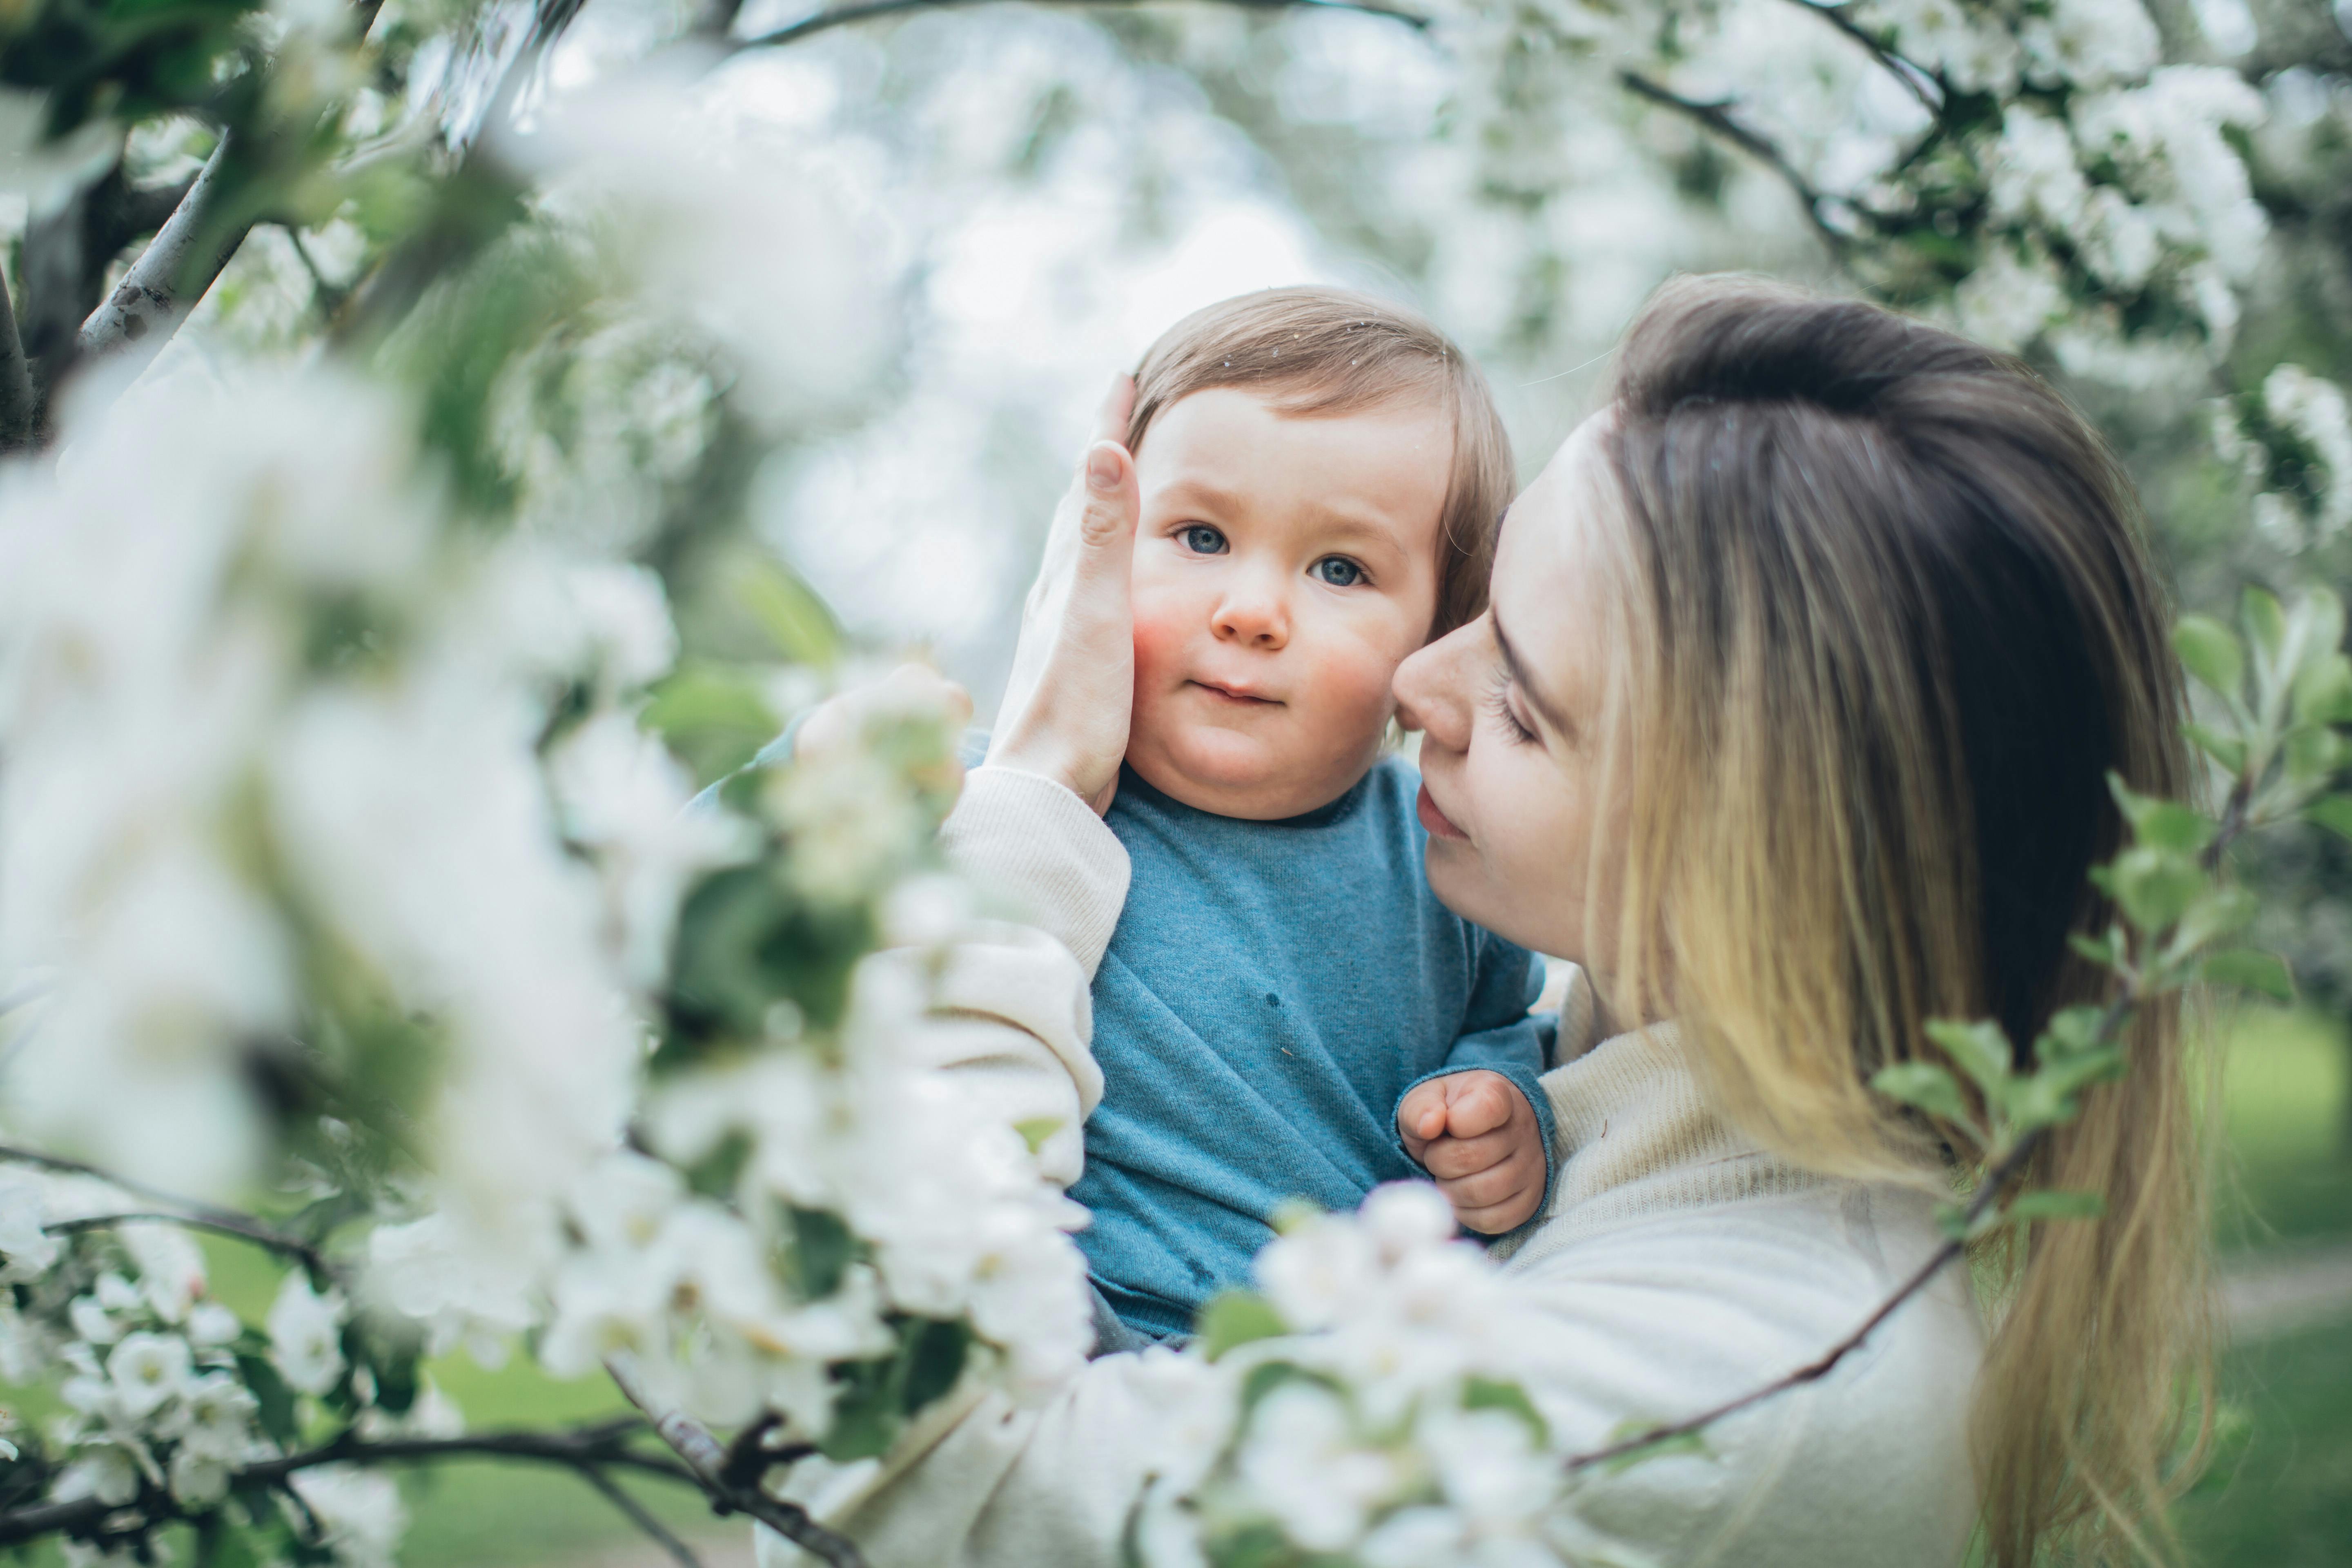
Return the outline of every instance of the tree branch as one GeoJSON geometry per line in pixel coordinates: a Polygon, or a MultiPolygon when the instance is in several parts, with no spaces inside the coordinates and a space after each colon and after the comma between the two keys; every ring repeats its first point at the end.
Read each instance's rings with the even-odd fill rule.
{"type": "Polygon", "coordinates": [[[1732,119],[1727,104],[1707,104],[1683,98],[1639,72],[1627,68],[1618,71],[1620,83],[1634,95],[1688,118],[1759,160],[1779,175],[1799,198],[1811,223],[1836,256],[1843,259],[1853,246],[1853,237],[1832,226],[1822,216],[1822,205],[1828,198],[1773,144],[1732,119]]]}
{"type": "MultiPolygon", "coordinates": [[[[731,44],[730,52],[784,46],[840,26],[902,13],[941,10],[991,3],[994,0],[864,0],[856,4],[819,12],[782,27],[731,44]]],[[[1213,0],[1218,3],[1255,10],[1328,9],[1353,11],[1394,20],[1417,30],[1427,30],[1432,19],[1422,13],[1374,0],[1213,0]]],[[[1133,5],[1144,0],[1036,0],[1041,4],[1068,5],[1133,5]]]]}
{"type": "Polygon", "coordinates": [[[680,1568],[702,1568],[695,1552],[596,1465],[582,1466],[581,1474],[587,1482],[667,1552],[680,1568]]]}
{"type": "Polygon", "coordinates": [[[1942,89],[1932,75],[1888,47],[1853,19],[1849,0],[1832,5],[1811,0],[1790,0],[1791,4],[1816,16],[1871,54],[1886,72],[1896,79],[1932,115],[1940,115],[1943,105],[1942,89]]]}
{"type": "Polygon", "coordinates": [[[28,364],[9,294],[5,266],[0,266],[0,457],[33,446],[38,423],[35,394],[28,364]]]}
{"type": "MultiPolygon", "coordinates": [[[[564,1432],[509,1431],[445,1438],[360,1439],[348,1432],[330,1442],[299,1453],[255,1462],[234,1472],[232,1485],[282,1486],[299,1472],[330,1464],[426,1463],[462,1458],[490,1458],[563,1465],[585,1474],[604,1467],[625,1468],[690,1486],[700,1486],[699,1477],[676,1460],[630,1451],[625,1443],[644,1424],[632,1417],[625,1425],[603,1422],[564,1432]]],[[[202,1515],[180,1509],[164,1491],[150,1489],[130,1505],[109,1504],[92,1497],[34,1505],[0,1513],[0,1547],[62,1532],[82,1534],[105,1520],[110,1535],[130,1534],[202,1515]],[[117,1524],[125,1512],[138,1516],[133,1523],[117,1524]]]]}
{"type": "Polygon", "coordinates": [[[652,1420],[656,1434],[678,1454],[722,1510],[740,1511],[782,1535],[834,1568],[865,1568],[864,1558],[852,1542],[817,1522],[798,1506],[773,1499],[757,1487],[732,1486],[727,1479],[729,1452],[708,1429],[678,1411],[664,1409],[646,1388],[631,1358],[623,1352],[607,1359],[605,1368],[623,1394],[652,1420]]]}
{"type": "Polygon", "coordinates": [[[248,1215],[188,1198],[129,1179],[88,1163],[20,1146],[0,1144],[0,1163],[24,1163],[59,1173],[90,1177],[123,1193],[163,1205],[162,1211],[105,1215],[63,1221],[46,1227],[48,1234],[63,1235],[124,1223],[171,1223],[233,1237],[299,1258],[315,1275],[332,1279],[340,1272],[317,1247],[248,1215]]]}
{"type": "Polygon", "coordinates": [[[64,1221],[44,1226],[45,1235],[58,1237],[111,1228],[129,1224],[161,1223],[237,1238],[299,1259],[314,1273],[331,1277],[334,1271],[320,1250],[302,1240],[241,1216],[193,1215],[164,1212],[137,1212],[93,1215],[64,1221]]]}
{"type": "Polygon", "coordinates": [[[76,344],[77,358],[151,361],[178,330],[243,241],[250,224],[224,220],[228,202],[239,184],[234,169],[240,142],[236,132],[226,132],[188,190],[111,295],[82,325],[76,344]]]}
{"type": "Polygon", "coordinates": [[[499,166],[498,141],[541,60],[577,16],[584,0],[537,0],[529,31],[507,63],[450,175],[444,181],[432,214],[368,276],[348,291],[348,300],[327,334],[332,346],[348,351],[377,341],[408,314],[436,280],[480,250],[523,209],[510,178],[499,166]]]}

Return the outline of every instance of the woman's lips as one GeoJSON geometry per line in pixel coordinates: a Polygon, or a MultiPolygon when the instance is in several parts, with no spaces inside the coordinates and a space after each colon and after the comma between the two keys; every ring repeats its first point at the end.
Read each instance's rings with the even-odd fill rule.
{"type": "Polygon", "coordinates": [[[1428,832],[1435,837],[1466,841],[1467,836],[1438,807],[1425,782],[1421,785],[1416,803],[1418,818],[1428,832]]]}

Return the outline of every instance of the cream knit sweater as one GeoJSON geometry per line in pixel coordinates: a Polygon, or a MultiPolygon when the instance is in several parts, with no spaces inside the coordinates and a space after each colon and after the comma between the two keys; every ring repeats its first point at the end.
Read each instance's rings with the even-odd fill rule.
{"type": "MultiPolygon", "coordinates": [[[[1506,1266],[1549,1331],[1514,1348],[1523,1382],[1563,1444],[1597,1447],[1622,1424],[1695,1413],[1807,1362],[1854,1327],[1939,1240],[1927,1203],[1915,1194],[1820,1179],[1756,1150],[1708,1110],[1667,1029],[1607,1039],[1545,1077],[1558,1121],[1561,1175],[1545,1221],[1506,1266]]],[[[1982,1335],[1957,1270],[1896,1316],[1827,1379],[1718,1425],[1706,1454],[1652,1460],[1587,1490],[1591,1522],[1666,1563],[1765,1568],[1949,1568],[1962,1554],[1975,1513],[1965,1434],[1982,1335]]],[[[1049,1176],[1066,1184],[1083,1159],[1075,1127],[1102,1092],[1087,1047],[1087,987],[1126,896],[1125,854],[1103,823],[1068,790],[1028,774],[978,769],[943,836],[950,854],[981,887],[1033,922],[986,927],[948,969],[938,1062],[1009,1117],[1060,1116],[1068,1125],[1044,1151],[1049,1176]]],[[[940,1413],[885,1468],[841,1478],[822,1510],[859,1541],[873,1568],[1109,1568],[1159,1422],[1150,1366],[1125,1354],[1096,1361],[1041,1407],[1019,1408],[995,1394],[940,1413]]],[[[762,1535],[767,1568],[808,1561],[776,1537],[762,1535]]]]}

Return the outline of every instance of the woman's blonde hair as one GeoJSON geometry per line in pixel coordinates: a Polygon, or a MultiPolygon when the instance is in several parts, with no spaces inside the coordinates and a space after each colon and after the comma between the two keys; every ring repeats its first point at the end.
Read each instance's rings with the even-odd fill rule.
{"type": "MultiPolygon", "coordinates": [[[[2112,978],[2069,950],[2069,933],[2104,931],[2110,911],[2085,873],[2117,850],[2123,829],[2105,776],[2177,797],[2189,779],[2166,602],[2145,553],[2131,485],[2094,430],[2021,363],[1877,308],[1734,279],[1685,279],[1661,289],[1620,350],[1606,450],[1625,505],[1609,552],[1620,671],[1609,723],[1627,824],[1609,1001],[1622,1017],[1675,1017],[1726,1112],[1768,1146],[1820,1173],[1941,1184],[1979,1157],[1963,1129],[1910,1115],[1867,1086],[1884,1065],[1946,1059],[1921,1027],[1929,1017],[1996,1018],[2009,1030],[2021,1071],[2054,1009],[2110,999],[2112,978]]],[[[1990,1562],[2018,1568],[2061,1542],[2090,1563],[2158,1550],[2187,1410],[2180,1375],[2209,1369],[2204,1191],[2179,1007],[2144,1006],[2128,1026],[2129,1074],[2087,1093],[2079,1121],[2053,1131],[2027,1174],[2032,1184],[2103,1193],[2103,1218],[2043,1224],[1975,1259],[1996,1318],[1972,1427],[1990,1562]]]]}

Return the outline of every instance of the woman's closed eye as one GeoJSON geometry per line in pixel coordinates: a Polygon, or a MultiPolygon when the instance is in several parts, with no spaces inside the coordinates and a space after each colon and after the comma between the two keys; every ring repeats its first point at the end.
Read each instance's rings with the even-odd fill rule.
{"type": "Polygon", "coordinates": [[[1227,541],[1219,530],[1208,525],[1195,523],[1187,525],[1179,531],[1178,537],[1185,549],[1196,554],[1211,555],[1226,552],[1228,546],[1227,541]]]}
{"type": "Polygon", "coordinates": [[[1498,668],[1489,687],[1485,705],[1502,728],[1506,740],[1514,744],[1530,743],[1538,739],[1537,733],[1521,720],[1509,700],[1512,684],[1508,672],[1498,668]]]}
{"type": "Polygon", "coordinates": [[[1309,569],[1310,574],[1327,584],[1338,587],[1353,587],[1368,580],[1368,574],[1361,564],[1347,557],[1333,555],[1318,560],[1309,569]]]}

